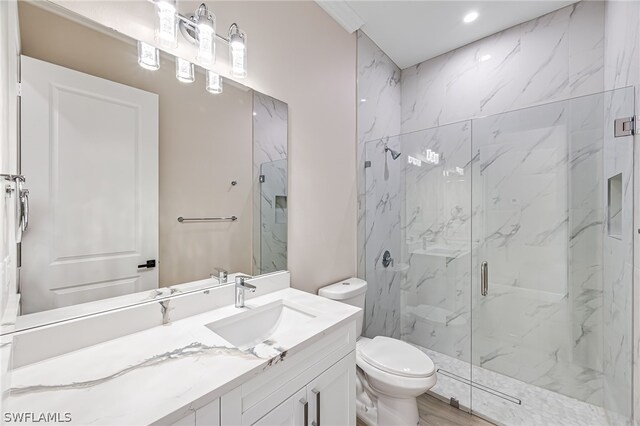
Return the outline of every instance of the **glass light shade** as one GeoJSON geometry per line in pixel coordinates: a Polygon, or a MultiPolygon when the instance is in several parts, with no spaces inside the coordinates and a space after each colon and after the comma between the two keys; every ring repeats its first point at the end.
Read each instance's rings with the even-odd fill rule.
{"type": "Polygon", "coordinates": [[[173,47],[177,46],[177,25],[176,0],[157,0],[156,3],[157,14],[156,23],[156,39],[162,46],[173,47]]]}
{"type": "Polygon", "coordinates": [[[213,71],[207,70],[206,73],[206,90],[211,93],[215,94],[219,94],[223,92],[223,87],[222,80],[221,76],[217,73],[213,71]]]}
{"type": "Polygon", "coordinates": [[[246,34],[238,30],[237,32],[230,34],[230,58],[231,68],[230,72],[232,76],[239,78],[243,78],[247,76],[247,59],[246,38],[246,34]]]}
{"type": "Polygon", "coordinates": [[[187,83],[191,83],[195,81],[194,64],[182,58],[176,57],[176,78],[181,82],[187,83]]]}
{"type": "Polygon", "coordinates": [[[159,54],[159,50],[155,47],[141,41],[138,41],[138,62],[140,66],[146,69],[154,71],[160,69],[159,54]]]}
{"type": "Polygon", "coordinates": [[[197,24],[198,51],[197,58],[202,64],[209,65],[215,63],[215,17],[209,14],[208,18],[200,17],[197,24]]]}

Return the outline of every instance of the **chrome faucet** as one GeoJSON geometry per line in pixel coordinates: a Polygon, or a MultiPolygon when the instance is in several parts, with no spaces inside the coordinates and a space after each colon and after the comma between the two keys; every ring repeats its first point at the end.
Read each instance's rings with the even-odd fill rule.
{"type": "MultiPolygon", "coordinates": [[[[215,270],[216,270],[218,274],[217,278],[220,284],[221,283],[227,283],[228,281],[228,272],[222,268],[216,266],[215,270]]],[[[211,278],[215,278],[215,274],[211,274],[211,278]]]]}
{"type": "Polygon", "coordinates": [[[252,277],[246,276],[235,276],[235,308],[245,308],[245,290],[251,292],[255,292],[256,288],[255,286],[245,282],[245,279],[249,279],[252,277]]]}

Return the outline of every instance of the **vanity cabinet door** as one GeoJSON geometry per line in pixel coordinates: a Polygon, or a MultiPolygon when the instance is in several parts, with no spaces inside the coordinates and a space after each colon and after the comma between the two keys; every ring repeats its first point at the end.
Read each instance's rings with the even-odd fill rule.
{"type": "Polygon", "coordinates": [[[309,426],[355,426],[356,422],[355,401],[355,391],[356,387],[355,380],[356,373],[355,360],[355,353],[353,352],[331,367],[307,385],[307,399],[309,403],[309,426]]]}
{"type": "Polygon", "coordinates": [[[196,411],[195,424],[197,426],[220,426],[220,399],[216,399],[216,400],[201,408],[196,411]]]}
{"type": "Polygon", "coordinates": [[[307,388],[302,388],[297,392],[268,413],[257,421],[252,424],[254,426],[301,426],[305,425],[305,416],[308,416],[308,405],[306,400],[307,388]]]}

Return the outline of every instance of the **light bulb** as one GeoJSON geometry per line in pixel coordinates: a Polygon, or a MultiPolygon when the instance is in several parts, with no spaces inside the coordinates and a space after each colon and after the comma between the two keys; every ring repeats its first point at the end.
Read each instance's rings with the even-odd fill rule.
{"type": "Polygon", "coordinates": [[[160,69],[159,56],[159,50],[155,47],[141,41],[138,41],[138,62],[140,66],[146,69],[154,71],[160,69]]]}
{"type": "Polygon", "coordinates": [[[181,82],[187,83],[191,83],[195,81],[194,64],[184,59],[176,57],[176,78],[181,82]]]}
{"type": "Polygon", "coordinates": [[[197,59],[204,65],[212,65],[215,61],[215,16],[209,13],[207,8],[203,5],[197,10],[196,22],[198,45],[198,50],[197,59]]]}
{"type": "Polygon", "coordinates": [[[230,28],[229,35],[230,57],[231,68],[230,72],[233,77],[243,78],[247,76],[247,62],[246,39],[246,34],[240,31],[236,24],[232,24],[230,28]]]}
{"type": "Polygon", "coordinates": [[[176,0],[157,0],[156,3],[157,14],[156,31],[156,39],[162,46],[171,47],[177,46],[177,25],[176,4],[176,0]]]}
{"type": "Polygon", "coordinates": [[[475,11],[471,11],[464,16],[463,21],[465,23],[470,23],[474,21],[478,18],[479,14],[475,11]]]}
{"type": "Polygon", "coordinates": [[[221,76],[217,73],[213,71],[207,70],[206,73],[206,90],[213,94],[219,94],[223,92],[223,87],[222,80],[221,76]]]}

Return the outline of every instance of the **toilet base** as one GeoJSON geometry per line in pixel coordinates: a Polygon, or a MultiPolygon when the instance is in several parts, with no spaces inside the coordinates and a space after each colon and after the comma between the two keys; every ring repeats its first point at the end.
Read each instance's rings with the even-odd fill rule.
{"type": "Polygon", "coordinates": [[[417,401],[415,397],[409,398],[395,398],[382,395],[378,395],[377,402],[377,408],[378,426],[411,426],[419,424],[419,416],[418,412],[417,401]]]}

